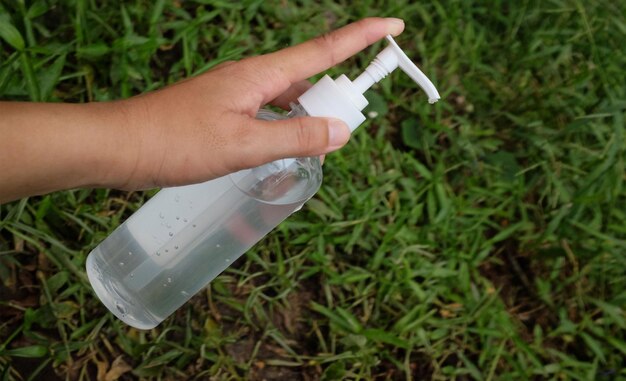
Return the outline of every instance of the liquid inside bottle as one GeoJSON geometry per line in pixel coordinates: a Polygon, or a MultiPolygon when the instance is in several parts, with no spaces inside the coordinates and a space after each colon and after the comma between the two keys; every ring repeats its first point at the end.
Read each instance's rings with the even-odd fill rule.
{"type": "MultiPolygon", "coordinates": [[[[322,180],[321,166],[317,157],[279,160],[256,168],[241,171],[200,184],[165,189],[159,192],[91,252],[87,260],[87,272],[90,282],[99,298],[119,319],[136,328],[149,329],[157,325],[199,291],[287,217],[302,206],[318,190],[322,180]]],[[[285,118],[286,116],[262,110],[257,117],[267,120],[285,118]]],[[[296,107],[287,117],[295,116],[302,112],[296,107]]]]}

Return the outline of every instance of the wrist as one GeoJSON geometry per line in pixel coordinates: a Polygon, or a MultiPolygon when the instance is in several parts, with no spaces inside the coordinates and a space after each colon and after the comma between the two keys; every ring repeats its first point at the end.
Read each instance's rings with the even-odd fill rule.
{"type": "Polygon", "coordinates": [[[142,120],[138,117],[135,103],[132,99],[120,101],[87,103],[83,105],[86,113],[93,121],[90,127],[85,129],[86,134],[83,157],[89,158],[82,163],[78,171],[81,175],[81,182],[80,187],[92,187],[126,189],[136,189],[133,179],[137,176],[138,151],[137,146],[137,124],[142,120]]]}

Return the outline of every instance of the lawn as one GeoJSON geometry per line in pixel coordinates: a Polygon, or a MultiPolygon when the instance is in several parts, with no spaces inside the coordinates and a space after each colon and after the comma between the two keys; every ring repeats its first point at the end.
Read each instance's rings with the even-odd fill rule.
{"type": "MultiPolygon", "coordinates": [[[[0,206],[0,380],[172,380],[195,379],[234,380],[497,380],[626,380],[626,137],[626,2],[603,0],[437,1],[201,1],[0,0],[0,99],[81,102],[121,99],[155,89],[207,70],[222,62],[274,51],[367,16],[397,16],[406,19],[406,31],[396,39],[438,87],[443,99],[434,106],[399,70],[368,92],[370,117],[344,149],[326,158],[324,184],[317,195],[160,326],[147,332],[130,328],[109,314],[90,289],[84,270],[86,255],[154,193],[95,189],[74,190],[26,199],[0,206]]],[[[328,72],[355,77],[383,45],[382,41],[328,72]]]]}

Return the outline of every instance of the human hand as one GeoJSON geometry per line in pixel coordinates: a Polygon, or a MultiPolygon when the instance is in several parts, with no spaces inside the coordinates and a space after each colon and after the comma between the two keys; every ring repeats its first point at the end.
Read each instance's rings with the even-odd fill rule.
{"type": "Polygon", "coordinates": [[[284,108],[311,86],[305,79],[339,63],[388,34],[397,35],[403,31],[404,23],[398,19],[370,18],[352,24],[302,44],[269,54],[226,63],[197,77],[183,81],[162,90],[142,95],[125,101],[128,121],[124,126],[125,132],[119,136],[127,137],[120,146],[122,155],[127,158],[125,168],[117,168],[109,181],[115,188],[138,189],[179,185],[209,180],[245,168],[254,167],[280,158],[321,155],[340,148],[349,140],[350,132],[345,123],[335,119],[306,117],[270,122],[255,119],[256,112],[268,103],[284,108]]]}
{"type": "Polygon", "coordinates": [[[56,103],[0,102],[0,203],[24,197],[78,187],[104,187],[132,190],[190,184],[209,180],[245,168],[254,167],[280,158],[322,155],[343,146],[351,136],[347,126],[337,119],[305,117],[276,121],[263,121],[255,119],[256,112],[268,103],[285,108],[311,85],[305,79],[339,63],[388,34],[397,35],[403,31],[404,23],[398,19],[368,18],[302,44],[273,53],[224,64],[206,73],[160,90],[121,101],[80,104],[56,103]]]}

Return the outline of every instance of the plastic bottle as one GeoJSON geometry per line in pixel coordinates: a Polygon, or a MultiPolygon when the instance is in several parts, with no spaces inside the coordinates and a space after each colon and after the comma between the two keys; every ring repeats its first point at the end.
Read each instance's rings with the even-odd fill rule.
{"type": "MultiPolygon", "coordinates": [[[[102,302],[114,315],[127,324],[140,329],[149,329],[156,326],[177,309],[292,213],[300,209],[319,189],[322,179],[322,170],[318,157],[277,160],[256,168],[244,170],[203,183],[161,190],[90,253],[87,259],[87,273],[93,289],[102,302]]],[[[260,109],[257,118],[268,120],[280,119],[307,115],[339,118],[346,122],[352,131],[366,119],[361,110],[368,104],[362,93],[399,66],[425,90],[431,104],[439,100],[439,94],[431,82],[408,58],[397,45],[391,36],[386,36],[390,43],[355,81],[350,81],[344,74],[334,81],[326,75],[299,98],[299,104],[292,105],[292,110],[287,116],[260,109]]]]}

